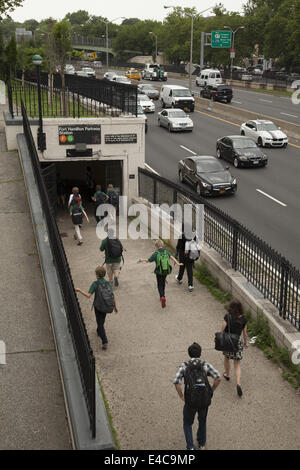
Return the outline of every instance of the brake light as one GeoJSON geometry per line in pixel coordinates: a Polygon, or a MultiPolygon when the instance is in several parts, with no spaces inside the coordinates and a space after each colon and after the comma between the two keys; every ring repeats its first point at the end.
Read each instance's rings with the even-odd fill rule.
{"type": "Polygon", "coordinates": [[[218,92],[215,93],[217,97],[218,93],[218,92]]]}

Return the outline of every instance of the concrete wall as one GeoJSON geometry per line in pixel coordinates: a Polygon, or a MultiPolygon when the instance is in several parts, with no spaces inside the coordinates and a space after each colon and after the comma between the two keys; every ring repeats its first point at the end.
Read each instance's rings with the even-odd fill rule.
{"type": "MultiPolygon", "coordinates": [[[[138,195],[138,167],[144,167],[145,159],[145,122],[143,118],[129,117],[82,118],[78,119],[63,118],[57,119],[43,119],[43,129],[46,134],[46,149],[43,153],[39,151],[39,157],[41,162],[59,162],[84,161],[88,167],[90,162],[118,160],[123,162],[123,194],[128,196],[129,200],[138,195]],[[87,144],[87,148],[92,148],[93,152],[93,157],[79,157],[71,158],[66,156],[66,149],[70,149],[75,148],[75,145],[59,145],[58,126],[64,126],[85,125],[101,125],[101,144],[87,144]],[[108,134],[137,134],[137,143],[121,143],[105,144],[105,136],[108,134]]],[[[8,150],[12,150],[17,148],[17,133],[23,133],[22,121],[17,119],[11,120],[6,115],[5,124],[6,137],[8,150]]],[[[37,137],[38,121],[32,121],[31,126],[33,136],[37,147],[37,137]]]]}

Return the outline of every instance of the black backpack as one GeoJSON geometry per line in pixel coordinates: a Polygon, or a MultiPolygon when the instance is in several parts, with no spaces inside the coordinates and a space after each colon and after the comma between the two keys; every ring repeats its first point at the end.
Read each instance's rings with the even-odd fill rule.
{"type": "Polygon", "coordinates": [[[198,410],[207,408],[211,404],[211,400],[213,393],[207,377],[207,374],[205,370],[203,365],[200,360],[194,361],[188,361],[184,374],[185,390],[184,392],[185,402],[190,408],[198,410]]]}
{"type": "Polygon", "coordinates": [[[123,248],[122,244],[118,238],[113,239],[107,238],[107,253],[109,258],[115,259],[121,257],[123,252],[123,248]]]}
{"type": "Polygon", "coordinates": [[[101,192],[97,195],[96,202],[96,206],[98,206],[105,203],[106,201],[106,194],[102,192],[101,192]]]}
{"type": "Polygon", "coordinates": [[[117,206],[118,204],[119,198],[118,194],[114,191],[111,191],[109,194],[109,200],[110,204],[114,205],[112,206],[117,206]]]}
{"type": "Polygon", "coordinates": [[[83,213],[80,207],[76,207],[76,205],[72,210],[72,221],[74,225],[79,225],[83,224],[83,213]]]}
{"type": "Polygon", "coordinates": [[[95,292],[94,302],[93,304],[95,309],[103,313],[112,313],[114,309],[114,296],[112,288],[110,283],[106,281],[105,282],[105,283],[98,282],[98,286],[95,292]]]}

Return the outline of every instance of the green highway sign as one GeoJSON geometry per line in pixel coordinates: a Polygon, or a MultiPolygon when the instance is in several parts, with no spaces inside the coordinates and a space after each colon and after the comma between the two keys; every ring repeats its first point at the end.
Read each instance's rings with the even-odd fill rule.
{"type": "Polygon", "coordinates": [[[212,31],[211,36],[211,47],[218,48],[227,48],[231,47],[231,37],[232,33],[233,32],[225,30],[227,31],[212,31]]]}

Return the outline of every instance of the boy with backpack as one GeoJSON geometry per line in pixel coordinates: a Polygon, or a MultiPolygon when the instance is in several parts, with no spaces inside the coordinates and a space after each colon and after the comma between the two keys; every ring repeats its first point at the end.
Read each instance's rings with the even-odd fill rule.
{"type": "Polygon", "coordinates": [[[107,272],[110,283],[114,281],[115,288],[119,286],[119,282],[118,278],[121,270],[120,266],[123,250],[122,244],[119,239],[115,237],[114,230],[112,229],[108,229],[108,234],[107,238],[103,240],[100,247],[100,251],[105,251],[105,263],[107,267],[107,272]]]}
{"type": "Polygon", "coordinates": [[[200,251],[198,245],[196,241],[196,237],[193,239],[187,237],[190,235],[183,230],[181,238],[178,240],[176,248],[175,258],[179,258],[179,261],[184,265],[180,267],[178,275],[174,277],[177,280],[178,284],[182,284],[182,280],[185,270],[186,270],[188,278],[188,288],[189,292],[192,292],[194,288],[193,285],[193,273],[194,263],[200,256],[200,251]]]}
{"type": "Polygon", "coordinates": [[[111,283],[105,280],[106,271],[104,267],[98,266],[95,271],[96,276],[96,280],[91,285],[88,293],[84,292],[79,288],[75,288],[75,291],[83,295],[89,299],[93,293],[95,295],[93,304],[97,323],[97,335],[101,338],[102,342],[102,349],[105,350],[108,348],[108,341],[106,333],[104,326],[106,315],[115,311],[117,314],[118,310],[116,304],[116,302],[111,283]]]}
{"type": "Polygon", "coordinates": [[[157,240],[155,244],[157,251],[153,253],[149,259],[139,259],[139,262],[156,262],[156,267],[154,271],[157,279],[157,286],[160,297],[162,308],[165,308],[166,304],[165,289],[166,280],[167,276],[172,272],[172,267],[169,260],[173,260],[178,266],[182,266],[182,263],[180,263],[164,248],[164,244],[161,240],[157,240]]]}
{"type": "Polygon", "coordinates": [[[98,207],[103,204],[108,203],[109,199],[108,195],[101,191],[101,185],[96,185],[96,191],[92,199],[94,201],[95,205],[95,210],[94,208],[96,221],[97,223],[105,216],[100,217],[96,215],[98,207]]]}
{"type": "Polygon", "coordinates": [[[221,381],[219,372],[208,363],[200,359],[202,349],[200,345],[194,342],[188,349],[189,361],[183,363],[179,368],[176,376],[173,381],[174,385],[179,396],[184,402],[183,415],[183,426],[186,442],[187,450],[196,450],[194,445],[193,438],[192,427],[196,413],[198,414],[198,424],[197,438],[199,450],[204,450],[206,442],[206,424],[208,409],[210,405],[214,390],[217,388],[221,381]],[[214,382],[211,388],[207,376],[213,377],[214,382]],[[181,381],[184,378],[185,387],[184,394],[182,392],[181,381]]]}
{"type": "Polygon", "coordinates": [[[81,201],[79,197],[74,195],[74,196],[71,201],[70,209],[70,216],[72,217],[72,221],[74,226],[75,232],[74,236],[75,240],[78,240],[78,245],[82,245],[83,241],[80,229],[80,227],[83,223],[83,214],[89,224],[89,220],[87,215],[84,209],[81,204],[81,201]]]}

